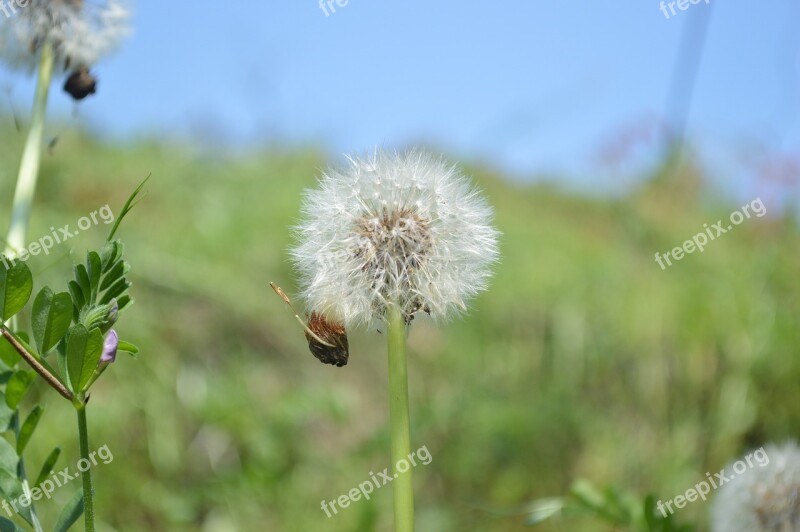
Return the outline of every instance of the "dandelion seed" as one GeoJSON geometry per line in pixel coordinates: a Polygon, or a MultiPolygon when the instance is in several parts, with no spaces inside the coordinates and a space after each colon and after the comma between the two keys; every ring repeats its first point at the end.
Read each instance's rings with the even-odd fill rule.
{"type": "Polygon", "coordinates": [[[420,310],[441,320],[465,310],[469,299],[484,289],[498,255],[497,244],[498,233],[492,226],[493,211],[455,166],[425,152],[414,150],[404,155],[377,151],[367,159],[352,158],[345,169],[328,171],[322,176],[318,188],[307,193],[303,208],[303,221],[297,228],[300,243],[291,251],[300,276],[301,294],[310,310],[344,323],[348,327],[384,319],[388,306],[396,306],[409,323],[420,310]]]}
{"type": "Polygon", "coordinates": [[[800,449],[795,443],[788,443],[782,446],[765,446],[764,451],[768,459],[768,463],[756,463],[754,467],[733,478],[721,486],[712,510],[712,532],[800,532],[800,449]]]}
{"type": "Polygon", "coordinates": [[[118,0],[30,0],[26,6],[16,8],[16,13],[9,17],[0,17],[0,60],[10,68],[31,72],[37,67],[40,47],[48,41],[53,48],[57,66],[65,71],[78,71],[95,65],[97,61],[115,49],[122,39],[129,34],[130,11],[118,0]]]}

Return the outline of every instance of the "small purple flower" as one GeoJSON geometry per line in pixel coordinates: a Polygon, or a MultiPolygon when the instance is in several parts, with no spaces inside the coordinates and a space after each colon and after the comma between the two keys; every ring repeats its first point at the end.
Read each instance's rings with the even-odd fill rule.
{"type": "Polygon", "coordinates": [[[103,349],[103,352],[100,359],[100,364],[107,364],[115,361],[116,354],[118,349],[119,341],[117,333],[113,329],[108,332],[105,338],[103,349]]]}

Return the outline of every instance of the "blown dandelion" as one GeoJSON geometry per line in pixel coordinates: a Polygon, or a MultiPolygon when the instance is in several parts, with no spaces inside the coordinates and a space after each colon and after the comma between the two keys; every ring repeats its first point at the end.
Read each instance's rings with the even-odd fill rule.
{"type": "Polygon", "coordinates": [[[712,510],[712,532],[800,532],[800,449],[796,443],[787,443],[781,446],[770,445],[764,448],[770,462],[762,467],[752,469],[721,486],[712,510]]]}
{"type": "Polygon", "coordinates": [[[93,66],[102,58],[114,50],[130,32],[129,25],[130,12],[125,5],[115,0],[102,1],[84,0],[31,0],[23,7],[17,3],[10,17],[0,17],[0,58],[9,68],[32,72],[39,64],[39,58],[43,47],[51,47],[56,67],[65,71],[79,71],[93,66]]]}
{"type": "MultiPolygon", "coordinates": [[[[338,331],[336,338],[344,337],[346,327],[377,323],[386,326],[389,358],[389,399],[395,530],[401,532],[414,531],[413,494],[410,469],[397,467],[411,452],[407,368],[405,343],[408,327],[418,313],[423,312],[441,321],[466,311],[469,300],[486,288],[493,264],[498,258],[498,233],[492,225],[493,211],[462,173],[439,157],[417,150],[401,154],[377,150],[370,158],[350,158],[346,168],[328,170],[321,178],[318,188],[307,193],[303,207],[303,221],[297,228],[299,242],[291,252],[300,278],[301,294],[309,311],[307,334],[330,330],[338,331]]],[[[336,349],[336,344],[326,341],[332,335],[313,335],[308,342],[317,359],[327,360],[315,351],[336,349]]]]}
{"type": "Polygon", "coordinates": [[[342,322],[348,327],[387,319],[387,310],[394,306],[408,323],[420,310],[442,320],[466,310],[467,301],[486,287],[492,264],[497,258],[497,232],[491,225],[493,211],[458,170],[440,158],[421,151],[398,154],[377,151],[372,157],[364,159],[352,158],[347,168],[330,170],[323,175],[318,188],[307,194],[303,209],[303,222],[298,226],[299,242],[292,252],[302,287],[302,296],[310,309],[342,322]]]}

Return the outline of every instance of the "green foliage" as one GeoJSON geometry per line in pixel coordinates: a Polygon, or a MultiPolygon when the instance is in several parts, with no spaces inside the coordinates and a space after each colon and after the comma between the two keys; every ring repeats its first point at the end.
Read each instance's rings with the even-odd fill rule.
{"type": "MultiPolygon", "coordinates": [[[[124,247],[121,241],[110,239],[119,226],[120,215],[103,249],[86,253],[86,261],[73,266],[73,278],[67,282],[68,292],[55,293],[50,287],[44,286],[33,301],[29,320],[35,346],[31,346],[25,332],[8,330],[5,321],[18,315],[26,305],[33,291],[34,278],[26,262],[0,259],[0,343],[0,376],[5,387],[0,415],[2,431],[14,431],[17,445],[13,446],[5,439],[0,437],[0,494],[11,501],[23,495],[22,483],[27,482],[22,458],[44,414],[44,406],[35,405],[20,426],[20,407],[35,380],[35,372],[17,368],[23,360],[71,402],[83,408],[87,391],[108,366],[100,363],[105,336],[118,319],[119,313],[132,302],[128,293],[131,284],[126,277],[130,268],[124,257],[124,247]],[[59,372],[45,358],[53,349],[57,349],[59,372]]],[[[83,493],[79,491],[63,509],[56,523],[55,530],[68,530],[82,514],[84,509],[83,493]]],[[[46,480],[61,452],[57,447],[45,459],[34,486],[46,480]]],[[[28,524],[36,524],[30,506],[20,505],[19,514],[28,524]]],[[[141,185],[129,199],[123,211],[127,214],[141,189],[141,185]]],[[[16,529],[13,521],[2,520],[0,528],[16,529]]],[[[139,349],[125,341],[122,348],[135,354],[139,349]]]]}
{"type": "MultiPolygon", "coordinates": [[[[126,277],[131,268],[124,258],[124,246],[120,240],[106,242],[100,252],[88,251],[85,264],[78,264],[73,267],[74,278],[68,282],[69,292],[55,293],[48,287],[42,288],[34,300],[31,312],[31,324],[37,350],[32,349],[20,335],[18,340],[36,360],[75,393],[83,393],[102,371],[98,364],[103,351],[104,336],[118,319],[119,313],[132,302],[128,293],[131,284],[126,277]],[[60,375],[43,357],[58,345],[60,375]]],[[[11,266],[0,269],[0,301],[6,301],[4,308],[9,318],[15,315],[26,305],[32,291],[33,277],[26,263],[18,261],[11,266]]],[[[20,370],[12,376],[8,383],[5,397],[8,405],[14,410],[32,382],[32,376],[20,370]]],[[[20,356],[8,341],[2,340],[0,344],[0,357],[10,368],[16,364],[20,356]]],[[[138,352],[138,348],[124,341],[124,350],[138,352]]]]}
{"type": "Polygon", "coordinates": [[[649,495],[642,499],[629,493],[623,492],[611,487],[601,491],[586,480],[578,480],[573,484],[567,497],[561,498],[551,498],[534,501],[530,506],[527,519],[527,525],[538,525],[559,518],[574,519],[580,517],[590,517],[599,522],[604,522],[616,530],[628,532],[692,532],[696,529],[689,525],[680,525],[673,514],[663,515],[657,510],[655,496],[649,495]]]}
{"type": "Polygon", "coordinates": [[[34,376],[33,372],[26,370],[20,370],[13,373],[6,385],[5,394],[5,399],[6,403],[12,410],[16,409],[34,381],[34,376]]]}
{"type": "Polygon", "coordinates": [[[43,463],[39,473],[36,478],[34,485],[39,486],[52,473],[53,469],[59,458],[61,453],[61,447],[57,447],[52,450],[43,463]]]}
{"type": "MultiPolygon", "coordinates": [[[[698,481],[698,472],[718,470],[747,446],[796,436],[800,420],[800,327],[800,253],[796,222],[777,213],[744,224],[663,272],[653,259],[739,206],[718,200],[717,191],[699,197],[687,190],[641,182],[636,190],[613,197],[589,197],[556,191],[552,186],[504,182],[493,173],[472,169],[497,212],[497,225],[503,233],[502,258],[488,292],[474,301],[466,317],[440,327],[421,317],[408,334],[413,447],[427,444],[434,461],[415,470],[419,530],[503,532],[544,531],[594,532],[608,525],[587,514],[530,529],[520,512],[530,501],[567,493],[576,476],[642,493],[677,494],[698,481]]],[[[319,505],[340,495],[389,465],[385,378],[385,337],[372,330],[350,330],[351,363],[335,375],[312,357],[294,319],[266,286],[273,279],[291,293],[297,289],[286,254],[302,193],[329,159],[315,152],[281,152],[217,159],[160,141],[117,147],[66,134],[53,155],[44,159],[41,194],[30,235],[45,234],[52,223],[69,223],[105,202],[124,203],[130,186],[151,170],[156,176],[148,200],[137,205],[136,222],[124,226],[125,245],[135,253],[136,319],[125,321],[125,333],[149,355],[136,364],[124,356],[92,386],[90,421],[94,443],[107,443],[116,456],[113,465],[97,467],[97,506],[109,527],[134,532],[154,530],[386,530],[392,503],[388,486],[327,520],[319,505]]],[[[70,405],[55,400],[26,449],[26,462],[39,467],[56,442],[64,442],[63,467],[77,455],[70,405]]],[[[38,283],[61,289],[73,265],[53,255],[28,259],[38,283]]],[[[711,502],[697,502],[676,514],[679,522],[705,524],[711,502]]],[[[10,176],[15,158],[6,146],[0,146],[0,172],[10,176]]],[[[88,231],[70,244],[77,250],[93,249],[94,234],[88,231]]],[[[41,504],[43,522],[55,523],[60,506],[41,504]]],[[[0,179],[0,194],[11,194],[10,179],[0,179]]],[[[53,394],[36,386],[29,399],[53,394]]],[[[7,219],[7,206],[0,204],[0,220],[7,219]]]]}
{"type": "Polygon", "coordinates": [[[50,287],[44,287],[39,293],[34,302],[31,317],[33,334],[39,353],[43,356],[50,352],[65,335],[72,321],[72,310],[73,302],[68,292],[54,294],[50,287]]]}
{"type": "Polygon", "coordinates": [[[70,329],[66,343],[66,358],[69,378],[68,383],[71,389],[76,392],[82,391],[96,370],[103,350],[103,337],[101,331],[97,328],[89,330],[82,324],[77,324],[70,329]]]}
{"type": "Polygon", "coordinates": [[[7,321],[18,313],[26,304],[32,292],[33,284],[33,279],[30,271],[23,261],[10,261],[0,254],[0,322],[7,321]]]}
{"type": "Polygon", "coordinates": [[[16,450],[18,455],[21,456],[31,437],[44,413],[44,408],[38,404],[32,410],[21,427],[17,441],[17,445],[16,450]]]}
{"type": "Polygon", "coordinates": [[[104,333],[108,331],[116,320],[117,314],[132,302],[127,293],[131,285],[126,276],[131,268],[123,258],[124,246],[120,240],[107,242],[100,253],[92,251],[87,254],[86,264],[78,264],[74,270],[75,279],[68,283],[73,302],[77,322],[81,323],[89,330],[98,328],[104,333]]]}
{"type": "Polygon", "coordinates": [[[22,532],[25,530],[18,526],[14,522],[4,517],[0,517],[0,532],[22,532]]]}
{"type": "Polygon", "coordinates": [[[54,532],[67,532],[72,525],[79,519],[83,512],[84,506],[83,493],[79,490],[64,507],[53,529],[54,532]]]}

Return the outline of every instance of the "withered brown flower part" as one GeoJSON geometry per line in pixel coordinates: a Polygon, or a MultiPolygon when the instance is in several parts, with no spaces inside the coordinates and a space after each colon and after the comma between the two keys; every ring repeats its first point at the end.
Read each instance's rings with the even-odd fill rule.
{"type": "Polygon", "coordinates": [[[275,292],[289,307],[294,312],[295,317],[302,326],[311,352],[321,362],[339,367],[345,366],[349,358],[349,345],[345,327],[340,323],[327,319],[321,314],[313,312],[308,317],[308,323],[304,322],[294,309],[286,293],[272,281],[270,285],[275,292]]]}
{"type": "Polygon", "coordinates": [[[328,320],[318,313],[312,313],[308,319],[308,329],[315,334],[311,335],[307,330],[305,334],[311,352],[317,359],[326,364],[342,367],[347,364],[349,356],[349,346],[345,326],[328,320]],[[323,340],[325,343],[320,342],[319,339],[323,340]]]}
{"type": "Polygon", "coordinates": [[[89,69],[84,67],[73,72],[67,79],[62,89],[71,96],[74,100],[78,101],[82,100],[90,95],[95,94],[97,90],[97,79],[90,73],[89,69]]]}

